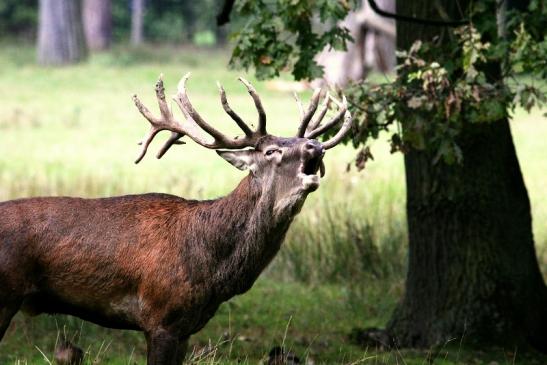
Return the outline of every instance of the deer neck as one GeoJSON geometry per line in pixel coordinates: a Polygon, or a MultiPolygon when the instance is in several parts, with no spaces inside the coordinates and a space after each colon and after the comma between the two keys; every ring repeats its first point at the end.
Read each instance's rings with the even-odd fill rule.
{"type": "Polygon", "coordinates": [[[202,207],[210,210],[208,214],[214,214],[216,227],[210,227],[216,233],[205,243],[207,251],[212,252],[208,263],[218,290],[222,296],[229,297],[248,290],[252,284],[277,253],[288,229],[298,209],[284,214],[275,214],[276,200],[274,187],[264,185],[250,175],[243,179],[235,190],[225,197],[212,202],[210,207],[202,207]]]}

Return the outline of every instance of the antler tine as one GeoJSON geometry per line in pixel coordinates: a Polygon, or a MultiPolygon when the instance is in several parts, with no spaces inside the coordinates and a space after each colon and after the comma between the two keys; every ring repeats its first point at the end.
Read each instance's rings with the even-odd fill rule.
{"type": "Polygon", "coordinates": [[[155,88],[156,95],[161,115],[162,115],[163,119],[163,120],[168,121],[172,119],[172,114],[168,105],[165,99],[165,91],[163,81],[163,73],[160,73],[158,80],[156,83],[155,88]]]}
{"type": "Polygon", "coordinates": [[[180,133],[175,132],[171,132],[171,136],[169,138],[160,149],[157,154],[156,157],[158,159],[162,158],[165,153],[169,150],[172,145],[178,145],[187,144],[183,141],[178,140],[185,135],[180,133]]]}
{"type": "Polygon", "coordinates": [[[343,96],[342,103],[333,98],[333,100],[340,108],[340,112],[332,121],[336,121],[331,124],[331,120],[330,122],[324,125],[330,124],[333,125],[339,121],[338,115],[344,110],[344,121],[339,131],[331,138],[327,141],[322,144],[325,150],[329,149],[335,146],[340,143],[350,130],[352,125],[352,118],[351,114],[348,109],[347,100],[345,96],[343,96]]]}
{"type": "MultiPolygon", "coordinates": [[[[208,133],[215,139],[212,144],[204,144],[200,141],[195,139],[195,133],[186,132],[193,140],[205,147],[218,149],[219,148],[237,149],[241,148],[254,146],[260,137],[266,135],[265,130],[265,126],[266,118],[265,113],[259,98],[254,89],[247,81],[241,78],[240,79],[246,86],[254,101],[256,107],[259,112],[259,126],[256,132],[251,131],[248,127],[235,112],[228,113],[236,122],[244,132],[249,132],[242,138],[229,138],[208,124],[195,110],[191,104],[186,93],[186,82],[190,75],[188,72],[181,80],[178,85],[178,93],[174,98],[186,118],[190,122],[188,127],[195,128],[197,125],[208,133]],[[247,131],[243,128],[247,127],[247,131]],[[238,118],[241,123],[238,122],[238,118]]],[[[228,103],[224,103],[222,99],[222,88],[221,93],[221,100],[224,108],[228,107],[230,111],[228,103]]]]}
{"type": "MultiPolygon", "coordinates": [[[[174,121],[178,124],[180,124],[179,122],[174,120],[173,115],[166,101],[165,96],[165,90],[163,82],[163,73],[161,73],[155,87],[156,94],[158,101],[160,112],[164,120],[174,121]]],[[[159,151],[156,156],[159,160],[169,149],[172,145],[177,144],[185,144],[185,142],[178,140],[186,134],[173,131],[170,137],[164,144],[159,151]]],[[[183,127],[180,125],[181,129],[183,127]]]]}
{"type": "Polygon", "coordinates": [[[305,113],[303,105],[297,93],[295,92],[293,92],[293,95],[297,104],[299,111],[301,120],[303,120],[305,113]]]}
{"type": "Polygon", "coordinates": [[[132,98],[137,108],[146,119],[150,121],[151,125],[152,125],[148,133],[144,139],[140,142],[138,144],[142,146],[138,156],[135,161],[135,164],[139,163],[145,155],[147,151],[149,145],[155,136],[160,130],[160,129],[154,126],[155,119],[150,112],[142,103],[138,98],[136,94],[132,98]]]}
{"type": "Polygon", "coordinates": [[[318,127],[325,116],[329,109],[331,100],[331,96],[329,92],[327,91],[319,114],[316,119],[311,121],[306,130],[306,134],[311,131],[312,131],[318,127]]]}
{"type": "MultiPolygon", "coordinates": [[[[138,156],[135,161],[135,164],[139,163],[145,155],[150,144],[156,135],[161,131],[167,129],[167,128],[162,127],[152,124],[150,117],[154,119],[154,123],[156,123],[155,119],[147,108],[141,102],[135,94],[133,98],[135,104],[143,116],[151,122],[151,127],[148,133],[142,141],[137,143],[142,146],[138,156]]],[[[168,141],[163,145],[156,157],[161,158],[166,151],[174,144],[184,144],[185,142],[177,140],[185,135],[184,133],[172,132],[172,134],[168,141]]]]}
{"type": "Polygon", "coordinates": [[[243,83],[247,89],[253,100],[256,108],[259,115],[258,127],[257,128],[258,135],[262,136],[267,135],[266,124],[266,115],[259,96],[254,88],[245,78],[239,77],[239,81],[243,83]]]}
{"type": "Polygon", "coordinates": [[[236,123],[245,134],[246,136],[251,137],[253,132],[242,119],[241,117],[232,110],[228,103],[225,90],[219,82],[216,83],[219,89],[221,102],[223,107],[225,111],[236,123]]]}
{"type": "Polygon", "coordinates": [[[155,87],[156,94],[161,115],[161,118],[156,118],[141,102],[137,95],[133,95],[133,100],[138,110],[150,123],[151,127],[148,133],[141,143],[138,144],[143,145],[135,163],[139,163],[145,155],[150,144],[158,132],[165,130],[170,130],[178,136],[176,139],[171,138],[162,148],[166,151],[172,144],[175,144],[177,139],[185,135],[181,124],[173,118],[172,114],[165,100],[163,81],[161,73],[155,87]]]}
{"type": "Polygon", "coordinates": [[[219,131],[206,122],[199,114],[194,108],[189,99],[187,95],[186,88],[186,83],[189,77],[190,77],[190,73],[187,73],[179,82],[178,87],[178,91],[174,98],[177,103],[183,112],[186,111],[186,113],[199,127],[205,131],[215,139],[215,142],[225,142],[229,139],[219,131]]]}
{"type": "MultiPolygon", "coordinates": [[[[321,93],[321,88],[316,88],[312,96],[310,103],[307,110],[303,115],[301,111],[301,122],[297,132],[297,137],[304,137],[307,127],[317,109],[321,93]]],[[[299,101],[299,99],[296,100],[299,101]]]]}
{"type": "Polygon", "coordinates": [[[339,122],[344,116],[347,110],[347,102],[344,95],[344,98],[342,104],[335,99],[331,97],[331,98],[337,105],[339,109],[338,113],[330,120],[326,123],[306,133],[306,138],[315,138],[322,134],[335,125],[339,123],[339,122]]]}
{"type": "Polygon", "coordinates": [[[211,148],[215,148],[218,144],[208,142],[199,136],[196,130],[192,126],[184,127],[179,121],[175,119],[165,99],[163,80],[163,75],[160,75],[155,87],[156,95],[160,111],[161,117],[155,117],[149,110],[140,100],[136,94],[132,98],[139,112],[149,121],[151,126],[149,132],[139,144],[143,147],[134,163],[139,163],[144,157],[151,142],[158,133],[163,130],[168,130],[172,132],[170,137],[161,148],[156,157],[161,158],[170,147],[175,144],[185,144],[178,139],[186,135],[197,143],[205,147],[211,148]]]}

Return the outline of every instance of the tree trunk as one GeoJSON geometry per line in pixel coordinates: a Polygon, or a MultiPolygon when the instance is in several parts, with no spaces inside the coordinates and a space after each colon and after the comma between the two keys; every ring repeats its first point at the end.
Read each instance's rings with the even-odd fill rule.
{"type": "Polygon", "coordinates": [[[84,0],[83,5],[83,22],[86,41],[90,50],[104,50],[110,48],[112,33],[112,15],[111,0],[84,0]]]}
{"type": "Polygon", "coordinates": [[[38,53],[38,62],[43,65],[58,65],[71,63],[75,63],[86,58],[86,49],[84,40],[80,4],[79,0],[39,0],[39,7],[38,53]]]}
{"type": "MultiPolygon", "coordinates": [[[[520,169],[507,119],[487,124],[465,124],[459,140],[464,159],[462,166],[448,166],[443,163],[433,164],[433,154],[425,151],[413,151],[405,155],[409,241],[409,266],[404,297],[388,325],[388,330],[400,347],[427,347],[445,343],[451,339],[462,340],[466,343],[481,343],[511,346],[530,344],[543,351],[547,351],[547,291],[538,266],[533,240],[529,200],[520,169]]],[[[408,49],[415,39],[427,40],[437,36],[448,41],[447,29],[400,22],[397,25],[397,44],[399,49],[408,49]]],[[[439,16],[427,0],[414,1],[398,1],[396,13],[437,20],[439,16]]],[[[441,4],[452,19],[459,19],[463,16],[456,10],[458,5],[465,9],[466,1],[456,2],[441,0],[441,4]]]]}
{"type": "Polygon", "coordinates": [[[143,30],[144,6],[145,8],[144,0],[132,0],[131,15],[131,45],[138,45],[142,44],[143,40],[143,30]]]}
{"type": "Polygon", "coordinates": [[[182,30],[186,35],[186,40],[190,43],[194,42],[194,38],[196,31],[196,18],[197,20],[196,11],[197,3],[192,1],[182,1],[182,14],[184,22],[184,29],[182,30]]]}
{"type": "MultiPolygon", "coordinates": [[[[367,24],[369,31],[365,39],[365,44],[366,50],[365,54],[367,58],[364,60],[368,67],[373,67],[382,72],[389,72],[393,70],[396,64],[395,49],[395,38],[391,32],[391,28],[395,29],[395,22],[391,19],[382,17],[374,13],[371,9],[367,9],[367,14],[374,14],[367,17],[365,24],[367,24]],[[375,27],[376,23],[381,27],[375,27]]],[[[383,10],[391,13],[395,13],[395,0],[376,0],[378,7],[383,10]]],[[[368,3],[364,2],[366,8],[369,8],[368,3]]]]}
{"type": "Polygon", "coordinates": [[[229,26],[226,25],[222,26],[216,26],[215,31],[216,45],[222,47],[226,45],[228,36],[228,27],[229,26]]]}

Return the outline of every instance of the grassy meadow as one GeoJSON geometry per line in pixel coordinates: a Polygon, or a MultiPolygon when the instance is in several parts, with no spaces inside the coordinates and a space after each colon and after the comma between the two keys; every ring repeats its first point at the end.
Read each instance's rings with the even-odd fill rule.
{"type": "MultiPolygon", "coordinates": [[[[255,123],[257,116],[249,95],[236,78],[243,72],[227,71],[228,52],[190,48],[158,47],[135,49],[116,48],[110,52],[93,55],[86,64],[59,68],[39,68],[34,64],[35,56],[33,47],[0,43],[0,200],[49,195],[94,197],[151,192],[166,192],[190,198],[207,199],[226,195],[245,174],[230,166],[213,152],[192,144],[174,147],[159,161],[154,156],[169,132],[158,136],[143,161],[136,166],[133,162],[139,149],[136,143],[148,130],[148,122],[138,113],[130,98],[135,92],[153,112],[157,112],[154,85],[160,72],[164,74],[166,94],[174,93],[180,76],[191,70],[188,92],[193,104],[203,117],[228,134],[239,130],[222,109],[215,84],[217,80],[225,86],[231,106],[247,121],[255,123]]],[[[372,147],[375,158],[363,172],[345,171],[355,152],[351,147],[340,146],[328,152],[325,159],[327,173],[319,190],[310,196],[291,229],[281,252],[250,292],[222,305],[214,319],[191,340],[191,362],[197,364],[260,363],[273,346],[282,344],[293,351],[306,363],[421,364],[436,356],[435,364],[488,364],[522,363],[540,363],[503,350],[484,352],[459,348],[457,340],[441,348],[424,351],[375,352],[352,344],[347,336],[354,327],[384,326],[403,290],[406,249],[405,192],[402,155],[390,155],[385,135],[372,147]]],[[[144,364],[145,342],[139,333],[107,330],[76,319],[62,316],[29,318],[18,314],[0,346],[0,364],[46,364],[51,360],[56,341],[62,333],[86,350],[86,364],[144,364]]],[[[529,114],[517,109],[512,125],[516,146],[532,204],[538,259],[547,278],[547,147],[547,121],[538,109],[529,114]]],[[[261,95],[268,117],[268,129],[272,134],[293,135],[298,125],[298,110],[290,92],[277,91],[247,75],[261,95]]],[[[304,92],[301,99],[307,100],[311,93],[304,92]]]]}

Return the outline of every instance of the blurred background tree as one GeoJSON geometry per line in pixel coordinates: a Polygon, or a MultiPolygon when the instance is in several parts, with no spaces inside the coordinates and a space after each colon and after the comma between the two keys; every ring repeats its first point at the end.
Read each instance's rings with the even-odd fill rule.
{"type": "MultiPolygon", "coordinates": [[[[70,3],[81,4],[83,23],[88,47],[92,50],[107,48],[111,42],[123,43],[130,41],[134,43],[146,42],[157,43],[191,43],[207,46],[225,43],[227,32],[226,27],[217,27],[215,18],[222,4],[213,0],[206,0],[198,2],[186,0],[78,0],[70,3]],[[142,17],[142,21],[137,20],[142,17]]],[[[37,39],[39,6],[37,0],[0,0],[0,37],[25,39],[31,41],[37,39]]],[[[44,3],[45,7],[51,8],[57,1],[44,3]]]]}
{"type": "Polygon", "coordinates": [[[145,7],[145,0],[131,0],[131,35],[130,37],[132,45],[140,45],[143,41],[143,22],[145,7]]]}
{"type": "Polygon", "coordinates": [[[78,62],[86,58],[87,54],[83,30],[80,2],[71,0],[39,0],[38,53],[38,62],[43,65],[58,65],[78,62]]]}
{"type": "Polygon", "coordinates": [[[83,21],[86,43],[90,50],[104,50],[109,48],[112,40],[112,7],[111,0],[84,0],[82,13],[83,21]]]}

